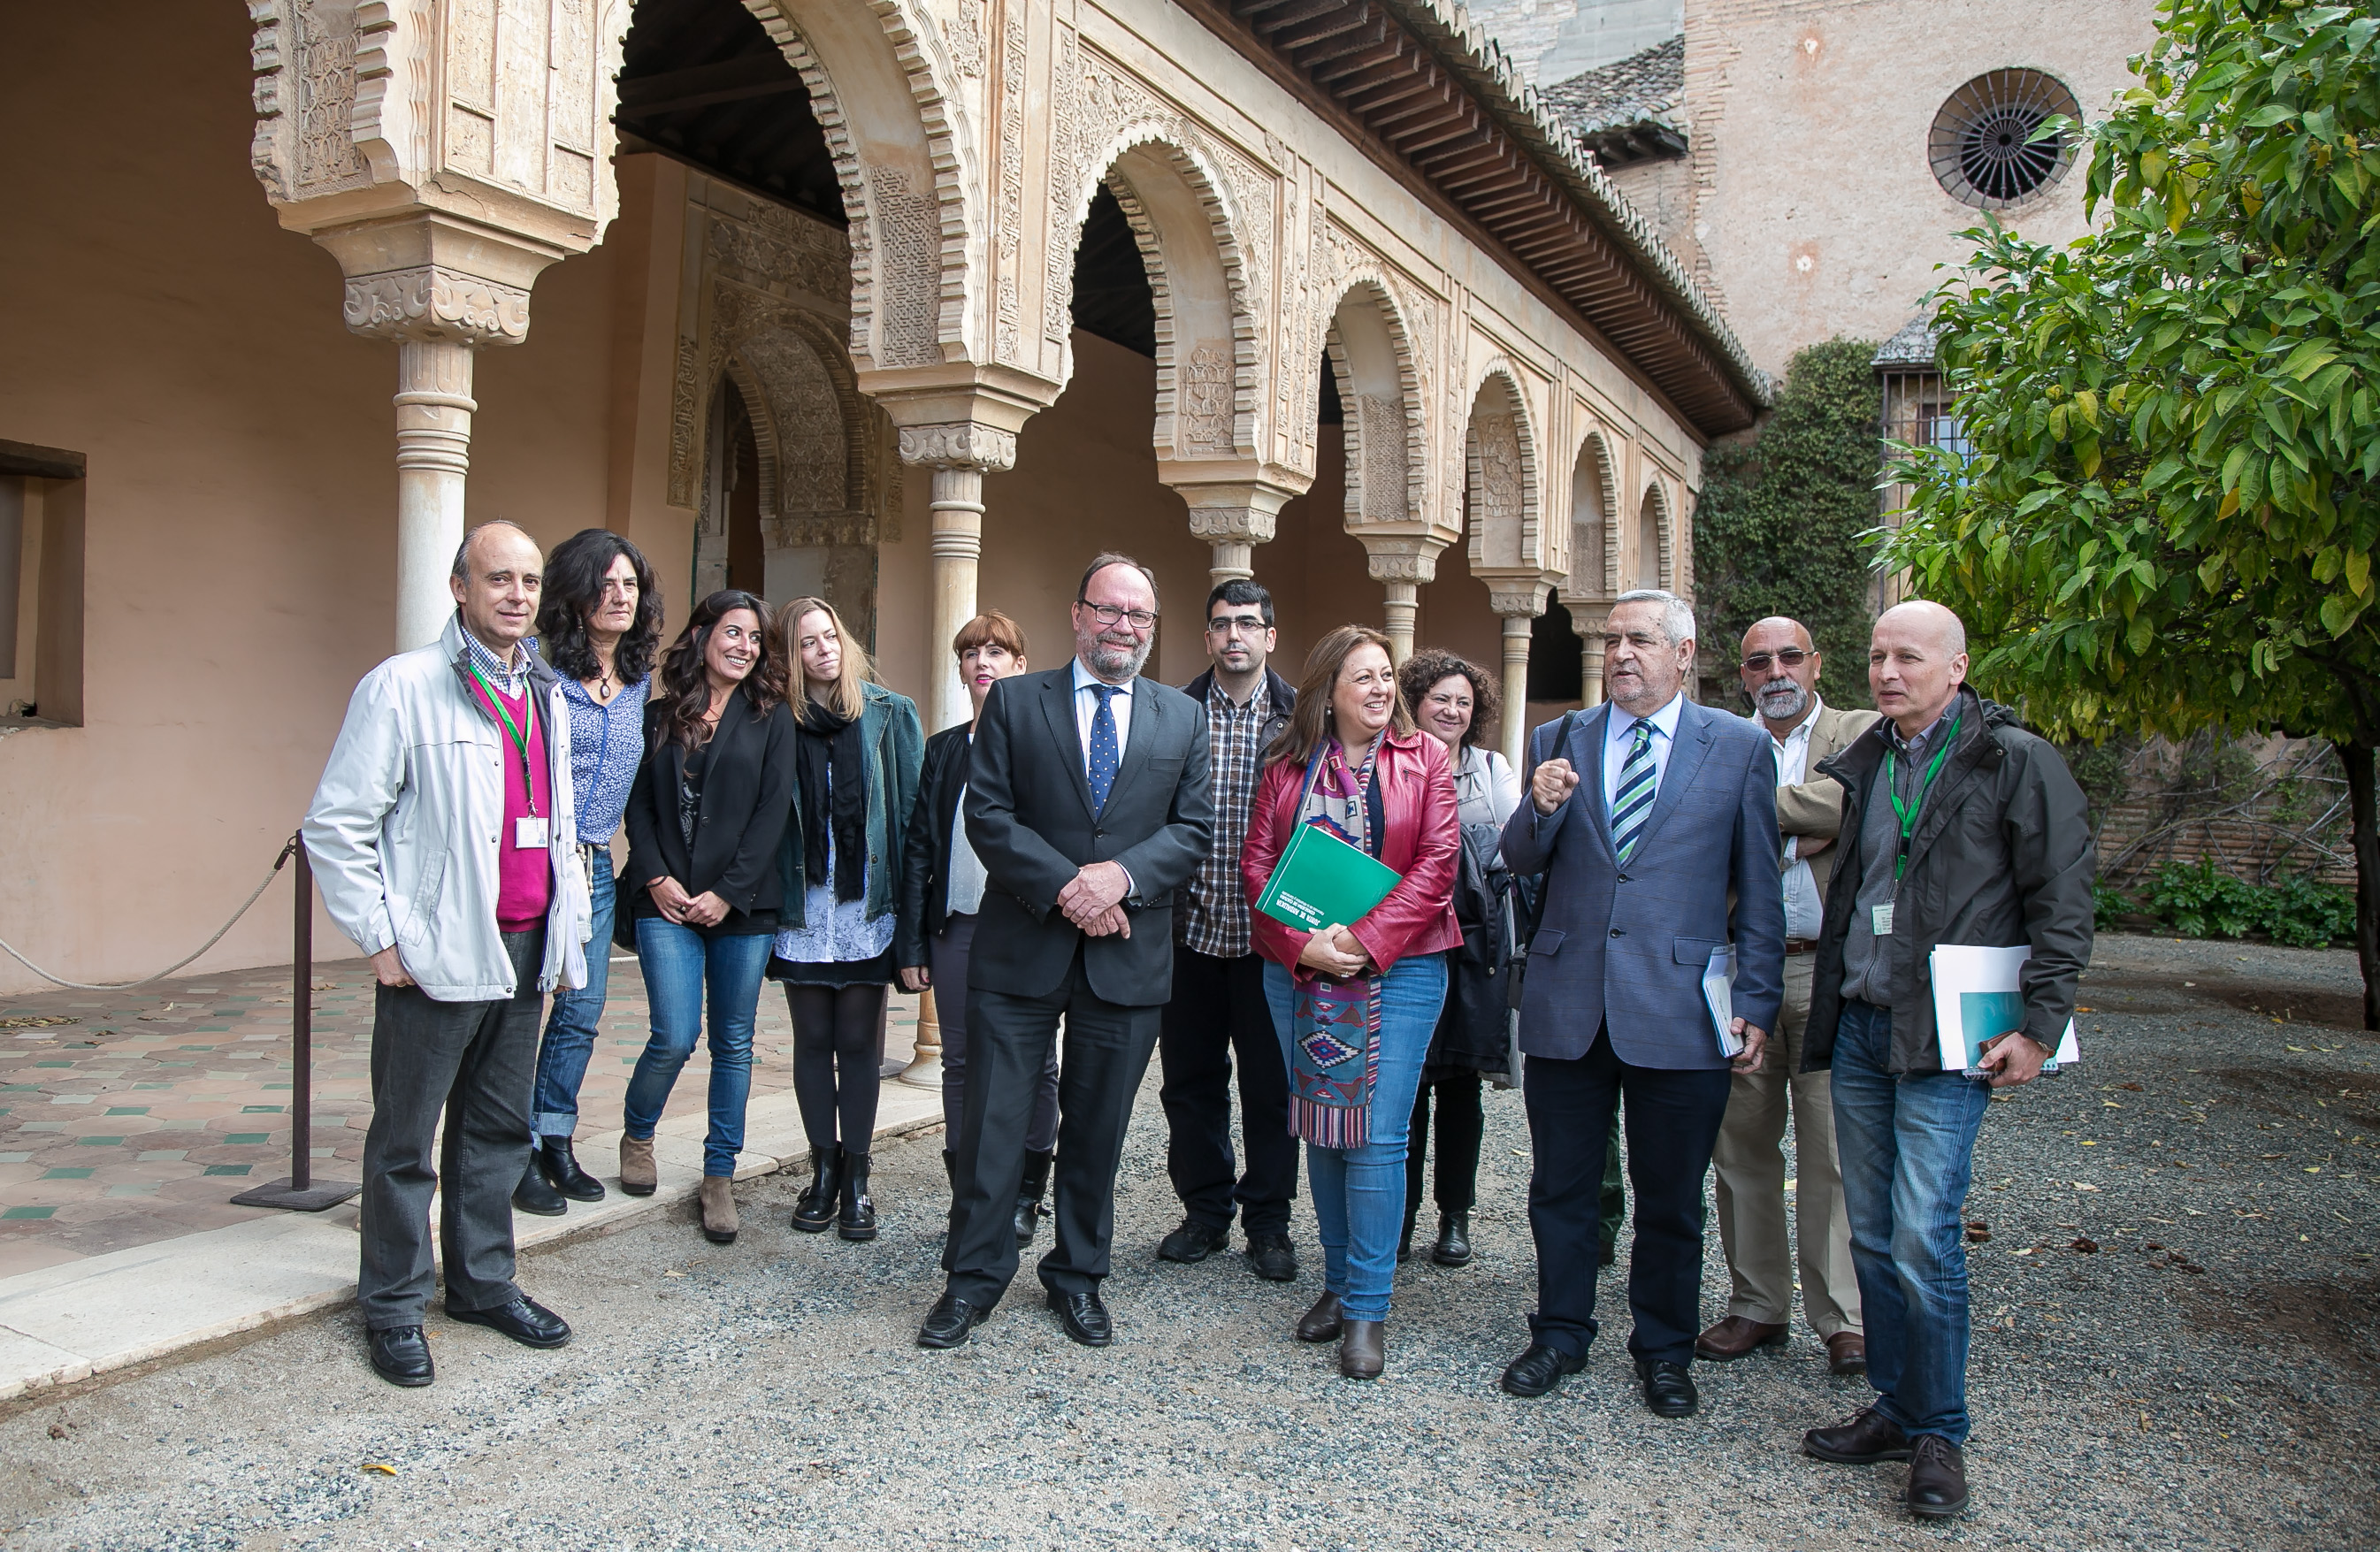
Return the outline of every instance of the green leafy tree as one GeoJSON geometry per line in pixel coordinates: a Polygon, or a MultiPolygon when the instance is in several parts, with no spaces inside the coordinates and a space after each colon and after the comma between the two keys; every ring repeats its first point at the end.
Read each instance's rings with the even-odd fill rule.
{"type": "Polygon", "coordinates": [[[2318,6],[2297,0],[2163,0],[2155,48],[2131,65],[2139,82],[2087,136],[2093,235],[2058,250],[1988,226],[1968,268],[1940,293],[1941,357],[1973,451],[1970,457],[1911,449],[1904,475],[1916,488],[1910,516],[1885,548],[1885,564],[1910,567],[1921,593],[1959,610],[1979,640],[1978,678],[2021,696],[2029,719],[2054,735],[2096,738],[2123,731],[2181,736],[2206,726],[2330,739],[2347,769],[2358,877],[2355,938],[2365,978],[2365,1025],[2380,1029],[2380,832],[2374,830],[2374,744],[2380,744],[2380,626],[2371,566],[2380,514],[2380,23],[2370,6],[2318,6]]]}
{"type": "Polygon", "coordinates": [[[1744,630],[1760,618],[1780,615],[1802,621],[1825,656],[1821,692],[1832,705],[1868,706],[1864,659],[1871,615],[1867,592],[1871,576],[1861,538],[1876,525],[1880,404],[1872,342],[1836,339],[1803,349],[1791,358],[1774,414],[1751,443],[1715,445],[1705,456],[1705,482],[1694,515],[1694,571],[1698,610],[1713,652],[1703,658],[1706,673],[1735,695],[1734,652],[1744,630]]]}

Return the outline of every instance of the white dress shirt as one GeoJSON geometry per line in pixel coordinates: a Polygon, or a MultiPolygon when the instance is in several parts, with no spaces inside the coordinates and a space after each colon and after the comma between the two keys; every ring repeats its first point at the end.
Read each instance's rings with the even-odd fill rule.
{"type": "Polygon", "coordinates": [[[1603,784],[1607,816],[1610,814],[1618,794],[1621,773],[1633,742],[1638,721],[1649,722],[1655,732],[1649,748],[1655,768],[1657,792],[1666,771],[1683,703],[1682,692],[1648,718],[1638,719],[1613,703],[1607,723],[1606,742],[1603,758],[1603,784]]]}
{"type": "Polygon", "coordinates": [[[951,915],[978,914],[988,882],[988,874],[966,836],[964,815],[966,787],[963,782],[955,808],[947,862],[946,911],[951,915]]]}
{"type": "MultiPolygon", "coordinates": [[[[1810,865],[1799,856],[1799,836],[1784,836],[1782,885],[1786,919],[1785,932],[1789,939],[1814,940],[1819,937],[1823,919],[1822,905],[1810,865]]],[[[1771,736],[1779,786],[1805,783],[1810,741],[1822,701],[1814,692],[1806,715],[1781,742],[1771,736]]]]}
{"type": "MultiPolygon", "coordinates": [[[[1088,772],[1093,723],[1100,701],[1091,686],[1105,685],[1076,657],[1072,662],[1075,710],[1087,776],[1088,772]]],[[[1128,746],[1135,679],[1109,687],[1116,692],[1108,699],[1116,727],[1119,759],[1128,746]]]]}

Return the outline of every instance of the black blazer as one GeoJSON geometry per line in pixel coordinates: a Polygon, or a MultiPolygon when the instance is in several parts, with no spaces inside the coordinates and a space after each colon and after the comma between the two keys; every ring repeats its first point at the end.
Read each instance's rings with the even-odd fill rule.
{"type": "Polygon", "coordinates": [[[1014,995],[1046,996],[1062,984],[1079,944],[1093,993],[1125,1007],[1160,1005],[1169,1000],[1172,950],[1172,892],[1193,874],[1211,845],[1213,819],[1207,715],[1183,693],[1145,677],[1135,681],[1129,738],[1104,811],[1094,816],[1074,709],[1071,661],[1064,668],[997,681],[978,721],[966,781],[965,833],[990,876],[970,964],[970,985],[1014,995]],[[1125,903],[1133,932],[1086,940],[1055,906],[1058,894],[1085,864],[1115,860],[1130,873],[1135,892],[1125,903]]]}
{"type": "Polygon", "coordinates": [[[689,849],[679,824],[678,796],[686,751],[660,736],[669,703],[656,700],[646,710],[646,754],[635,778],[624,818],[630,851],[617,886],[624,903],[616,914],[615,940],[633,946],[633,898],[662,877],[674,878],[690,896],[714,891],[737,913],[775,909],[783,903],[777,853],[789,815],[795,771],[795,725],[790,709],[781,703],[764,715],[756,713],[747,688],[739,685],[713,734],[706,762],[693,843],[689,849]]]}
{"type": "Polygon", "coordinates": [[[971,724],[961,724],[934,734],[926,741],[916,804],[907,825],[893,950],[896,967],[919,967],[929,964],[928,941],[943,930],[948,919],[948,865],[952,838],[960,820],[958,809],[969,766],[971,724]]]}

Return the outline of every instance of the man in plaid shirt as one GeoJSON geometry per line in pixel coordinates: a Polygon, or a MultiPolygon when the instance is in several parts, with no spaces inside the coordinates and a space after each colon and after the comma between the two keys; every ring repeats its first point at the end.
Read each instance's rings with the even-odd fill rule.
{"type": "Polygon", "coordinates": [[[1267,665],[1277,640],[1270,593],[1249,579],[1232,579],[1214,588],[1207,602],[1206,645],[1212,667],[1184,689],[1208,711],[1215,824],[1213,848],[1186,888],[1174,954],[1172,996],[1162,1013],[1160,1049],[1163,1071],[1161,1098],[1169,1124],[1169,1173],[1186,1217],[1160,1244],[1160,1260],[1195,1264],[1227,1245],[1235,1206],[1246,1236],[1248,1260],[1257,1277],[1293,1280],[1298,1264],[1287,1232],[1297,1176],[1297,1140],[1289,1134],[1287,1076],[1263,989],[1261,958],[1252,952],[1248,904],[1238,872],[1263,751],[1289,722],[1297,692],[1267,665]],[[1236,1170],[1231,1136],[1231,1089],[1235,1052],[1246,1168],[1236,1170]]]}

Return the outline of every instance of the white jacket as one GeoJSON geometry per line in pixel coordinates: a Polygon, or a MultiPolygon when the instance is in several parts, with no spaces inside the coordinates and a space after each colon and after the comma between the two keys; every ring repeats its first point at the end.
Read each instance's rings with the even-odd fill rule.
{"type": "MultiPolygon", "coordinates": [[[[515,976],[496,924],[500,850],[510,842],[504,817],[507,735],[468,687],[467,655],[458,612],[434,644],[384,660],[358,684],[303,825],[304,837],[330,917],[369,955],[395,943],[404,968],[429,997],[439,1001],[491,1001],[515,996],[515,976]]],[[[539,990],[584,986],[591,909],[587,882],[577,858],[568,716],[555,673],[533,652],[528,657],[531,687],[540,697],[552,778],[551,865],[553,882],[539,990]]]]}

